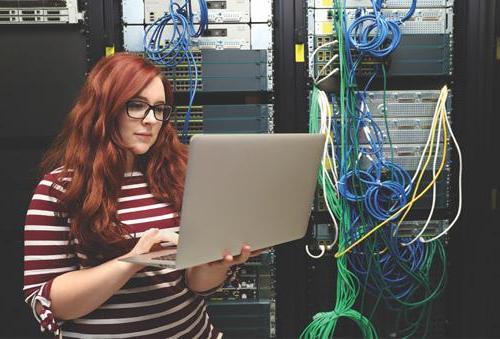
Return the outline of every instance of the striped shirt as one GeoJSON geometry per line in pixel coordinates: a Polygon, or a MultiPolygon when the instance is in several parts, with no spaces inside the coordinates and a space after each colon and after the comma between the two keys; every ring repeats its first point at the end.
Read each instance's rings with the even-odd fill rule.
{"type": "MultiPolygon", "coordinates": [[[[54,319],[50,310],[50,289],[53,279],[59,275],[84,267],[86,256],[79,252],[77,242],[68,240],[69,230],[68,216],[62,213],[59,201],[64,190],[62,185],[51,188],[60,171],[56,170],[46,175],[36,188],[26,216],[24,252],[24,290],[25,301],[32,306],[35,318],[41,323],[41,329],[60,334],[66,338],[105,338],[142,337],[169,338],[173,337],[196,338],[217,338],[223,335],[212,326],[207,313],[204,298],[188,289],[185,282],[183,271],[166,273],[165,269],[147,267],[138,272],[116,293],[97,309],[81,318],[62,322],[54,319]],[[36,301],[43,306],[44,312],[40,315],[34,311],[36,301]]],[[[118,201],[118,218],[138,237],[149,228],[168,228],[178,232],[179,220],[177,212],[170,206],[155,199],[152,195],[142,173],[133,172],[125,174],[118,201]]]]}

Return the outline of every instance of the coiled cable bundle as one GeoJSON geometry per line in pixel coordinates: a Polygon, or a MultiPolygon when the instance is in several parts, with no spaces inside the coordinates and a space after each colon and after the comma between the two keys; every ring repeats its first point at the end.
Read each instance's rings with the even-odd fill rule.
{"type": "Polygon", "coordinates": [[[198,85],[198,67],[194,56],[191,49],[192,47],[191,39],[201,36],[206,30],[208,26],[208,12],[207,5],[205,0],[198,0],[200,10],[198,26],[196,29],[195,16],[193,12],[191,0],[178,1],[170,0],[168,12],[146,28],[144,39],[144,50],[149,59],[156,63],[170,68],[174,68],[180,64],[187,63],[189,89],[188,90],[189,100],[184,123],[182,136],[185,143],[188,141],[188,130],[191,112],[198,85]],[[167,36],[166,32],[170,32],[170,36],[167,36]]]}
{"type": "Polygon", "coordinates": [[[416,9],[417,0],[413,0],[408,12],[405,16],[396,20],[387,18],[382,11],[382,0],[372,0],[372,13],[367,13],[362,10],[357,10],[355,19],[347,29],[348,40],[353,47],[360,51],[375,57],[381,58],[386,56],[393,52],[398,46],[401,40],[401,33],[400,26],[413,15],[416,9]]]}

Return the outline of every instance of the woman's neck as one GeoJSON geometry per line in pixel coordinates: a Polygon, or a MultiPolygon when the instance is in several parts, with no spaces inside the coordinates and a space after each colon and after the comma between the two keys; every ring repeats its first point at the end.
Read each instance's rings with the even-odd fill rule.
{"type": "Polygon", "coordinates": [[[132,152],[128,151],[127,150],[127,155],[125,167],[125,172],[133,172],[135,167],[135,163],[136,157],[132,152]]]}

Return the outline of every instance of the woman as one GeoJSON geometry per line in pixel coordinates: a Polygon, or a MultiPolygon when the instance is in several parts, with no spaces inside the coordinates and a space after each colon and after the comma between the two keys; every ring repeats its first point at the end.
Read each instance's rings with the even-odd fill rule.
{"type": "Polygon", "coordinates": [[[105,338],[128,337],[160,337],[213,338],[222,335],[210,323],[202,296],[215,290],[224,281],[231,266],[245,262],[251,255],[249,246],[243,246],[240,256],[225,255],[221,261],[175,272],[119,261],[119,258],[149,252],[157,243],[168,242],[175,247],[178,228],[187,158],[186,147],[180,143],[169,120],[172,111],[173,95],[170,85],[153,64],[139,56],[124,53],[101,59],[90,73],[61,133],[43,160],[42,167],[46,174],[36,189],[26,216],[24,293],[42,329],[67,337],[96,337],[105,338]]]}

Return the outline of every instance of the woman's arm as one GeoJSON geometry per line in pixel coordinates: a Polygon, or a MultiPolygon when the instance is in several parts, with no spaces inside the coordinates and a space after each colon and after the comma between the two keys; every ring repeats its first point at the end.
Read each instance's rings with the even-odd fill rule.
{"type": "Polygon", "coordinates": [[[69,272],[56,277],[53,282],[50,291],[51,307],[55,318],[63,320],[75,319],[83,316],[93,311],[101,305],[117,291],[141,268],[133,264],[114,259],[95,267],[69,272]]]}
{"type": "Polygon", "coordinates": [[[52,312],[56,318],[66,320],[79,318],[91,312],[100,306],[116,292],[138,271],[144,267],[144,266],[127,262],[119,261],[118,259],[134,255],[146,253],[157,243],[170,241],[171,242],[177,243],[177,235],[166,230],[150,229],[144,233],[132,251],[123,256],[94,267],[66,273],[56,277],[53,282],[50,293],[52,312]]]}

